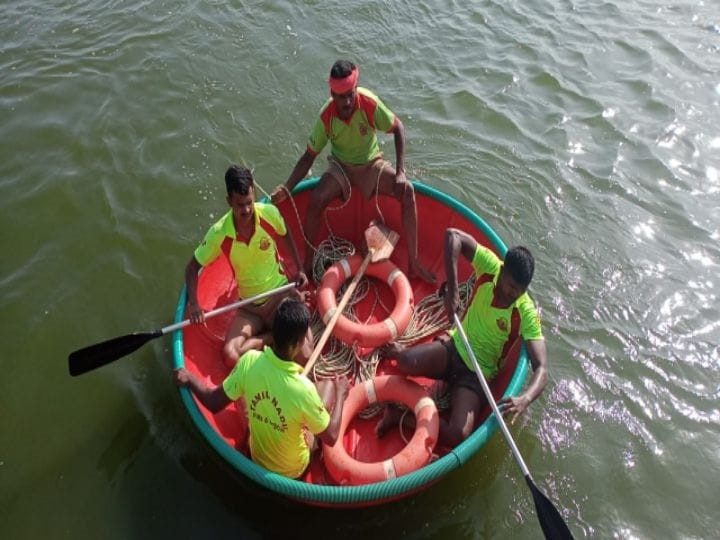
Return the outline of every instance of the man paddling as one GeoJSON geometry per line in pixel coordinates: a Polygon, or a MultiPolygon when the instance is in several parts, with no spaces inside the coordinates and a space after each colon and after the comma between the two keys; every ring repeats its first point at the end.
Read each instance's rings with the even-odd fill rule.
{"type": "MultiPolygon", "coordinates": [[[[302,269],[294,240],[277,208],[270,204],[255,202],[254,181],[251,170],[234,164],[226,170],[225,179],[229,211],[209,229],[187,264],[185,275],[186,279],[189,316],[192,322],[198,324],[204,322],[204,316],[197,299],[198,271],[223,254],[227,256],[233,268],[240,298],[248,298],[289,283],[282,267],[273,235],[282,237],[295,262],[298,271],[293,278],[299,289],[307,285],[307,278],[302,269]]],[[[234,367],[240,356],[250,349],[261,349],[272,341],[270,330],[275,310],[280,301],[289,294],[297,295],[297,291],[276,295],[238,309],[236,316],[228,329],[223,350],[226,363],[230,368],[234,367]]]]}
{"type": "MultiPolygon", "coordinates": [[[[510,415],[513,421],[541,394],[547,383],[547,354],[538,313],[532,300],[526,292],[534,274],[534,258],[527,248],[517,246],[508,251],[503,261],[465,232],[451,228],[446,231],[444,257],[447,279],[444,301],[451,322],[460,305],[457,274],[458,257],[461,253],[472,265],[476,274],[475,288],[462,324],[471,346],[486,379],[491,380],[496,374],[517,337],[525,340],[530,357],[533,373],[530,383],[523,393],[516,397],[508,397],[500,400],[499,407],[504,416],[510,415]]],[[[454,327],[448,334],[432,342],[406,348],[393,344],[388,351],[388,355],[397,359],[398,367],[404,374],[443,380],[449,384],[451,395],[450,421],[441,421],[439,441],[449,447],[454,447],[468,437],[475,428],[479,413],[486,402],[482,388],[460,335],[454,327]]],[[[382,436],[390,426],[400,421],[397,410],[389,406],[377,429],[378,436],[382,436]]]]}
{"type": "Polygon", "coordinates": [[[247,352],[224,381],[219,386],[209,386],[183,367],[174,372],[174,380],[178,386],[187,387],[207,409],[215,414],[237,399],[244,398],[250,435],[249,446],[253,461],[271,471],[292,478],[301,476],[309,464],[316,437],[328,446],[333,446],[337,439],[341,423],[343,404],[348,393],[348,380],[344,378],[319,381],[316,387],[301,371],[312,351],[312,332],[310,326],[311,315],[304,303],[294,299],[285,299],[278,306],[272,330],[274,341],[272,347],[265,347],[262,352],[253,350],[247,352]]]}
{"type": "MultiPolygon", "coordinates": [[[[403,226],[407,241],[409,276],[435,283],[435,276],[422,265],[418,258],[417,225],[417,212],[413,185],[406,178],[404,160],[405,139],[403,123],[376,95],[364,88],[358,86],[359,69],[353,62],[338,59],[332,67],[328,81],[331,97],[323,106],[310,135],[306,150],[297,162],[285,184],[272,191],[272,201],[277,205],[307,175],[315,159],[329,141],[331,146],[328,168],[313,191],[309,205],[313,210],[306,213],[304,224],[305,237],[313,244],[320,226],[322,213],[332,200],[341,197],[346,201],[354,188],[367,200],[377,194],[392,196],[401,203],[403,226]],[[383,157],[376,134],[377,130],[393,134],[396,158],[395,170],[383,157]]],[[[313,252],[306,252],[304,268],[307,275],[312,275],[313,252]]]]}

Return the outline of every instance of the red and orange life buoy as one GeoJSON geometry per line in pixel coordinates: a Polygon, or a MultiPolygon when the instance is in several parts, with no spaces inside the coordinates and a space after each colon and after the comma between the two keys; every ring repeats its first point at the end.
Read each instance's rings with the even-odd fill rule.
{"type": "MultiPolygon", "coordinates": [[[[365,274],[385,281],[391,288],[395,297],[395,306],[389,316],[382,321],[372,324],[364,324],[352,321],[343,315],[340,316],[333,330],[334,335],[347,344],[352,345],[356,343],[364,347],[379,347],[397,338],[406,330],[412,314],[414,303],[413,291],[406,276],[389,260],[368,264],[365,274]]],[[[317,294],[317,306],[323,321],[327,324],[337,309],[336,295],[343,283],[358,272],[363,260],[359,255],[353,255],[332,265],[323,276],[317,294]]]]}
{"type": "Polygon", "coordinates": [[[384,375],[358,384],[352,388],[344,404],[339,436],[334,447],[324,446],[323,457],[325,465],[332,478],[341,485],[359,485],[383,481],[408,474],[427,464],[430,460],[438,437],[439,427],[439,415],[435,404],[422,386],[401,376],[395,375],[384,375]],[[407,445],[393,457],[384,461],[370,463],[358,461],[348,455],[343,442],[344,435],[349,424],[357,414],[371,404],[385,401],[395,401],[403,403],[414,412],[416,419],[415,433],[407,445]]]}

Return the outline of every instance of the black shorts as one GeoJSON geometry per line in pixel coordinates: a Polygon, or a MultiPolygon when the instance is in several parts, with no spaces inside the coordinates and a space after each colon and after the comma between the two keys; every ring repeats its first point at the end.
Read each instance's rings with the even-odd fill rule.
{"type": "Polygon", "coordinates": [[[456,387],[464,387],[472,391],[484,399],[485,397],[482,386],[475,371],[469,369],[462,358],[459,354],[453,340],[449,335],[446,334],[437,338],[447,350],[447,368],[443,378],[447,381],[451,388],[456,387]]]}

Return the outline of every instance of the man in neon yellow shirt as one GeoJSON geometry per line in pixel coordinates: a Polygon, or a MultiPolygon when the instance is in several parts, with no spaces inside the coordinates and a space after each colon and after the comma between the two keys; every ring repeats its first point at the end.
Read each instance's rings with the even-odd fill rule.
{"type": "Polygon", "coordinates": [[[210,412],[218,412],[237,399],[244,398],[250,435],[249,446],[253,461],[271,471],[292,478],[299,478],[309,465],[315,436],[325,444],[334,445],[339,433],[343,404],[348,392],[348,379],[325,380],[316,387],[302,372],[302,367],[307,361],[312,351],[312,333],[310,327],[310,312],[303,302],[293,299],[285,299],[278,307],[273,327],[274,345],[261,351],[248,351],[221,385],[210,387],[184,368],[174,371],[176,385],[188,388],[210,412]]]}
{"type": "MultiPolygon", "coordinates": [[[[529,385],[520,396],[500,399],[499,406],[504,415],[512,415],[512,422],[540,395],[547,383],[547,354],[538,314],[532,299],[526,292],[534,272],[534,260],[529,250],[521,246],[510,249],[502,262],[490,249],[480,245],[471,235],[457,229],[450,228],[446,230],[444,255],[447,278],[445,304],[451,322],[460,305],[457,275],[458,258],[461,253],[472,265],[476,274],[475,288],[462,324],[471,346],[486,379],[492,379],[497,373],[514,342],[519,337],[525,340],[534,372],[529,385]]],[[[451,393],[451,411],[449,421],[441,421],[439,441],[443,444],[454,447],[468,437],[474,429],[479,414],[486,401],[471,360],[457,331],[453,328],[444,338],[405,349],[395,346],[390,348],[390,355],[396,357],[401,371],[407,375],[428,377],[448,381],[451,393]]],[[[397,411],[388,408],[377,429],[380,436],[398,419],[397,411]]]]}
{"type": "MultiPolygon", "coordinates": [[[[273,191],[272,200],[277,205],[307,175],[315,159],[329,141],[331,146],[328,168],[312,192],[309,207],[317,210],[306,213],[304,225],[305,236],[310,243],[314,242],[320,226],[322,213],[332,200],[341,197],[347,201],[353,189],[357,189],[366,200],[379,193],[393,197],[401,203],[403,226],[408,248],[408,265],[410,277],[419,277],[429,282],[435,282],[435,276],[420,264],[418,257],[417,228],[417,212],[413,185],[406,178],[404,162],[405,137],[403,123],[376,95],[364,88],[358,87],[359,68],[349,60],[338,60],[332,67],[328,81],[331,95],[322,108],[311,133],[306,150],[297,162],[286,183],[273,191]],[[393,134],[396,158],[395,170],[384,158],[378,143],[377,130],[393,134]]],[[[314,253],[306,252],[304,269],[307,275],[311,275],[314,253]]]]}
{"type": "MultiPolygon", "coordinates": [[[[198,271],[221,255],[228,257],[233,268],[240,298],[248,298],[284,285],[288,280],[281,266],[274,235],[282,237],[288,250],[292,255],[298,270],[293,279],[300,289],[307,285],[307,278],[302,271],[296,246],[277,208],[270,204],[255,202],[254,181],[250,169],[233,165],[226,170],[225,179],[229,211],[209,229],[186,266],[186,280],[189,316],[193,323],[204,323],[204,316],[197,299],[198,271]]],[[[272,321],[276,307],[282,299],[289,294],[297,295],[297,290],[290,293],[272,296],[256,304],[247,305],[239,309],[228,330],[223,351],[226,362],[231,369],[242,354],[251,349],[260,349],[270,343],[272,321]]]]}

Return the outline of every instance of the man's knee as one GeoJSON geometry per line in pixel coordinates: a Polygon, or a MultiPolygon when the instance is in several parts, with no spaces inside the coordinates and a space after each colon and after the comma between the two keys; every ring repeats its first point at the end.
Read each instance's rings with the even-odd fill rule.
{"type": "Polygon", "coordinates": [[[455,447],[464,441],[471,434],[472,430],[449,423],[443,433],[443,443],[448,446],[455,447]]]}
{"type": "Polygon", "coordinates": [[[397,199],[401,201],[404,205],[407,204],[414,204],[415,198],[414,188],[411,182],[406,179],[400,182],[396,182],[394,190],[397,199]]]}
{"type": "Polygon", "coordinates": [[[318,211],[314,212],[307,212],[310,214],[319,215],[320,211],[326,207],[332,200],[342,196],[343,192],[335,177],[331,174],[325,173],[310,194],[310,207],[318,211]]]}
{"type": "Polygon", "coordinates": [[[407,374],[412,372],[411,367],[415,364],[408,358],[407,353],[403,352],[398,354],[396,358],[397,366],[402,373],[407,374]]]}
{"type": "Polygon", "coordinates": [[[398,368],[403,374],[410,375],[417,375],[421,373],[420,364],[416,355],[413,354],[412,351],[407,350],[398,354],[396,359],[398,368]]]}

